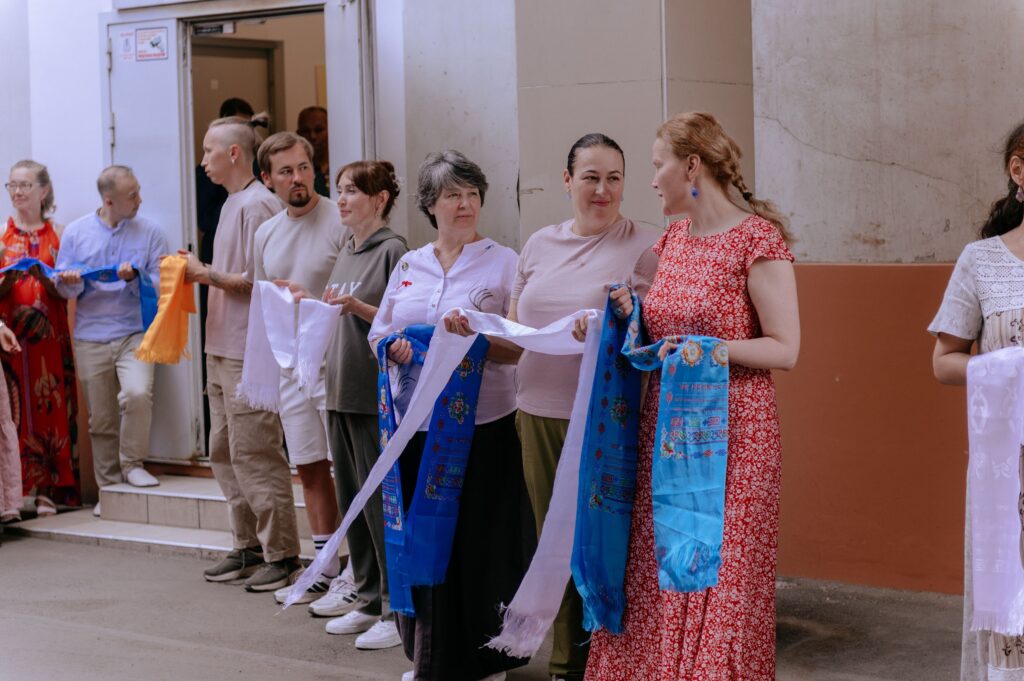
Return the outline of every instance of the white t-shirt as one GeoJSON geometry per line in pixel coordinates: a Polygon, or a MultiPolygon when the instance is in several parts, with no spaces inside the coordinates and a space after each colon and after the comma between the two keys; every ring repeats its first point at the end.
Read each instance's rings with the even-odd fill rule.
{"type": "MultiPolygon", "coordinates": [[[[512,287],[515,280],[518,256],[515,251],[488,238],[465,245],[459,257],[446,274],[435,256],[433,243],[403,255],[392,273],[368,337],[374,347],[379,340],[410,325],[442,323],[442,315],[452,308],[459,307],[505,316],[508,312],[512,287]]],[[[515,366],[488,361],[485,366],[475,422],[481,424],[497,420],[516,410],[515,366]]],[[[403,415],[419,374],[417,366],[408,371],[390,373],[397,414],[403,415]]]]}

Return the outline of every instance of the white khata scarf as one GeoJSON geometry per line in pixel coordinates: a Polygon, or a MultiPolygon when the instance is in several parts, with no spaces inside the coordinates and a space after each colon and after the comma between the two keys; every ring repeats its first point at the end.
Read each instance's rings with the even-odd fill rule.
{"type": "MultiPolygon", "coordinates": [[[[487,645],[517,656],[529,657],[539,648],[557,613],[566,585],[571,577],[570,562],[574,538],[580,457],[601,330],[594,318],[601,317],[596,310],[583,310],[558,320],[539,330],[509,321],[497,315],[458,310],[469,319],[471,328],[488,336],[506,339],[528,350],[551,355],[583,355],[581,374],[568,433],[557,469],[551,503],[533,561],[514,599],[505,609],[502,633],[487,645]],[[570,335],[576,318],[591,315],[586,344],[577,341],[570,335]]],[[[430,414],[439,395],[477,336],[464,337],[447,332],[440,323],[435,328],[420,376],[401,422],[368,475],[367,480],[348,508],[340,526],[291,590],[284,607],[293,604],[322,572],[330,556],[335,555],[351,523],[359,515],[373,491],[377,489],[419,427],[430,414]]]]}
{"type": "Polygon", "coordinates": [[[974,615],[971,630],[987,630],[1016,637],[1024,633],[1024,566],[1021,553],[1022,513],[1021,485],[1022,447],[1024,440],[1024,347],[1010,347],[975,356],[969,362],[967,372],[968,429],[969,439],[968,494],[971,518],[973,588],[974,615]]]}
{"type": "Polygon", "coordinates": [[[267,281],[257,281],[252,290],[242,374],[236,395],[254,408],[275,412],[279,410],[281,370],[294,370],[299,387],[307,395],[312,393],[318,384],[320,367],[337,324],[338,308],[316,300],[304,299],[297,305],[290,291],[267,281]]]}

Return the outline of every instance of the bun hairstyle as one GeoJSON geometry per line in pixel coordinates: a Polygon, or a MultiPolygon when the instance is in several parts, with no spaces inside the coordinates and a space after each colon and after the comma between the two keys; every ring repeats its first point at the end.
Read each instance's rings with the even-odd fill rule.
{"type": "Polygon", "coordinates": [[[16,169],[22,168],[34,173],[36,182],[45,188],[45,193],[40,206],[41,211],[40,214],[43,220],[47,220],[52,216],[56,209],[54,192],[47,167],[44,165],[29,159],[25,159],[17,162],[10,168],[12,172],[16,169]]]}
{"type": "Polygon", "coordinates": [[[221,134],[221,140],[226,145],[236,144],[242,149],[247,159],[252,160],[263,140],[256,129],[260,127],[268,130],[270,118],[266,111],[248,117],[237,115],[228,116],[216,119],[209,124],[208,131],[217,128],[224,128],[221,134]]]}
{"type": "Polygon", "coordinates": [[[335,185],[339,184],[343,175],[347,172],[352,182],[359,191],[372,197],[384,192],[388,194],[380,216],[387,223],[391,211],[400,192],[399,184],[393,164],[389,161],[362,160],[349,163],[339,169],[335,177],[335,185]]]}
{"type": "Polygon", "coordinates": [[[623,170],[625,165],[624,153],[620,146],[610,137],[602,133],[590,133],[583,136],[576,141],[569,150],[566,167],[570,177],[574,176],[576,158],[579,150],[594,147],[606,147],[618,152],[623,162],[623,170]]]}
{"type": "MultiPolygon", "coordinates": [[[[993,203],[987,218],[980,228],[980,238],[987,238],[1004,234],[1018,226],[1024,221],[1024,204],[1017,199],[1018,186],[1013,179],[1009,178],[1007,187],[1008,193],[993,203]]],[[[1004,170],[1008,175],[1010,162],[1014,156],[1024,159],[1024,122],[1020,122],[1009,134],[1004,143],[1003,164],[1004,170]]]]}
{"type": "Polygon", "coordinates": [[[755,198],[744,182],[740,169],[742,151],[738,145],[724,130],[713,114],[702,112],[688,112],[678,114],[664,122],[657,130],[657,136],[670,146],[678,159],[684,160],[691,155],[697,155],[727,196],[733,196],[731,190],[735,188],[740,198],[748,204],[751,212],[774,224],[788,243],[793,240],[788,232],[786,219],[771,201],[755,198]]]}

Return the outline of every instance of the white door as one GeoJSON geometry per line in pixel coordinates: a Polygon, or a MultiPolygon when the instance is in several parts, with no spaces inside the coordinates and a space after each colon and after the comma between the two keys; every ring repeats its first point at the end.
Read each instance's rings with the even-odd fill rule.
{"type": "MultiPolygon", "coordinates": [[[[182,26],[175,20],[120,23],[116,14],[104,15],[109,75],[104,96],[104,120],[108,122],[105,140],[106,162],[130,166],[139,180],[143,202],[139,213],[161,224],[172,252],[192,245],[187,242],[193,211],[186,208],[183,189],[193,170],[183,162],[191,156],[184,110],[185,42],[182,37],[182,26]]],[[[184,360],[176,365],[157,365],[155,378],[153,418],[150,455],[159,459],[188,459],[200,449],[200,373],[195,361],[184,360]]],[[[191,326],[193,356],[202,357],[196,352],[198,333],[194,320],[191,326]]]]}
{"type": "MultiPolygon", "coordinates": [[[[324,8],[325,50],[329,132],[329,150],[333,174],[339,168],[352,161],[372,157],[373,149],[368,147],[366,141],[374,139],[365,127],[373,117],[367,115],[372,97],[372,67],[367,35],[369,31],[365,0],[326,0],[324,8]]],[[[331,176],[331,193],[336,193],[331,176]]]]}

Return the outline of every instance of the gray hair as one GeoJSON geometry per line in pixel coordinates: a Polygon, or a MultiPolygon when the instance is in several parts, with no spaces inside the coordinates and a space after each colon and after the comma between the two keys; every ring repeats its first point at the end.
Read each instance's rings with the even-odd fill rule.
{"type": "Polygon", "coordinates": [[[437,202],[443,189],[461,187],[469,187],[478,189],[482,206],[488,186],[485,174],[479,166],[457,150],[450,149],[429,154],[419,169],[418,188],[416,198],[419,209],[428,219],[433,227],[437,228],[436,219],[429,211],[437,202]]]}
{"type": "Polygon", "coordinates": [[[112,165],[102,170],[97,181],[97,188],[100,195],[105,197],[117,190],[117,182],[122,177],[134,177],[134,173],[130,167],[121,165],[112,165]]]}

